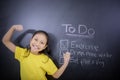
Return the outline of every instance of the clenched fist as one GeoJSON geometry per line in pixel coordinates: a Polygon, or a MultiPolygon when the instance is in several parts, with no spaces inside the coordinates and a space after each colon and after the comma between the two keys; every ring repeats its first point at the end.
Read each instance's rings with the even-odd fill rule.
{"type": "Polygon", "coordinates": [[[64,63],[68,63],[70,59],[70,54],[71,53],[67,52],[63,54],[64,59],[64,63]]]}
{"type": "Polygon", "coordinates": [[[21,25],[13,25],[14,29],[17,31],[22,31],[23,30],[23,26],[21,25]]]}

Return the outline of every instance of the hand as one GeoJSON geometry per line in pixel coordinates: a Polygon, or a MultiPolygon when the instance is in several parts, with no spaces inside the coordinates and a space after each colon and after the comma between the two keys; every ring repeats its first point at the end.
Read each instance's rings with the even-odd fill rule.
{"type": "Polygon", "coordinates": [[[67,53],[63,54],[64,59],[64,63],[68,63],[70,59],[70,53],[69,52],[65,52],[67,53]]]}
{"type": "Polygon", "coordinates": [[[14,29],[17,31],[22,31],[23,30],[23,26],[21,25],[13,25],[14,29]]]}

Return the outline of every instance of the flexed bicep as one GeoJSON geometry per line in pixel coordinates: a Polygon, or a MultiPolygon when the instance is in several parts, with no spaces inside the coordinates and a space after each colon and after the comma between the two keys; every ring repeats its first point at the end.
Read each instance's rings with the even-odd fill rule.
{"type": "Polygon", "coordinates": [[[2,39],[3,44],[10,50],[13,52],[15,52],[16,45],[11,41],[11,38],[15,30],[18,31],[22,31],[23,30],[23,26],[21,25],[13,25],[4,36],[2,39]]]}

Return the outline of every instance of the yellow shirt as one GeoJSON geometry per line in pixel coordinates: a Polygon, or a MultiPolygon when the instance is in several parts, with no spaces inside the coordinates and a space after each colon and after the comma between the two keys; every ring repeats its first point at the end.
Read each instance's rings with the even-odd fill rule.
{"type": "Polygon", "coordinates": [[[46,71],[48,75],[53,75],[57,70],[57,68],[53,62],[49,57],[44,54],[36,55],[33,54],[28,52],[27,49],[22,48],[18,47],[16,47],[15,53],[15,57],[20,63],[20,68],[21,80],[47,80],[46,75],[45,77],[46,71]],[[25,56],[27,55],[29,54],[29,56],[25,56]]]}

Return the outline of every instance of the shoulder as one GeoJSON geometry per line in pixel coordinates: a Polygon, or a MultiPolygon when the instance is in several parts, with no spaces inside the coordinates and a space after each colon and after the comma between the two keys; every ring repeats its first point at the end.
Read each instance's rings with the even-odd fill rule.
{"type": "Polygon", "coordinates": [[[41,55],[40,53],[41,58],[43,63],[47,63],[49,61],[50,57],[49,56],[42,53],[41,55]]]}
{"type": "Polygon", "coordinates": [[[28,48],[23,48],[18,46],[17,45],[15,50],[18,51],[26,51],[27,49],[28,48]]]}
{"type": "Polygon", "coordinates": [[[29,51],[25,48],[21,48],[23,47],[16,46],[15,53],[15,58],[20,61],[21,60],[25,57],[28,56],[28,52],[26,51],[29,51]]]}
{"type": "Polygon", "coordinates": [[[26,53],[28,51],[27,48],[23,48],[18,46],[16,46],[15,53],[26,53]]]}

